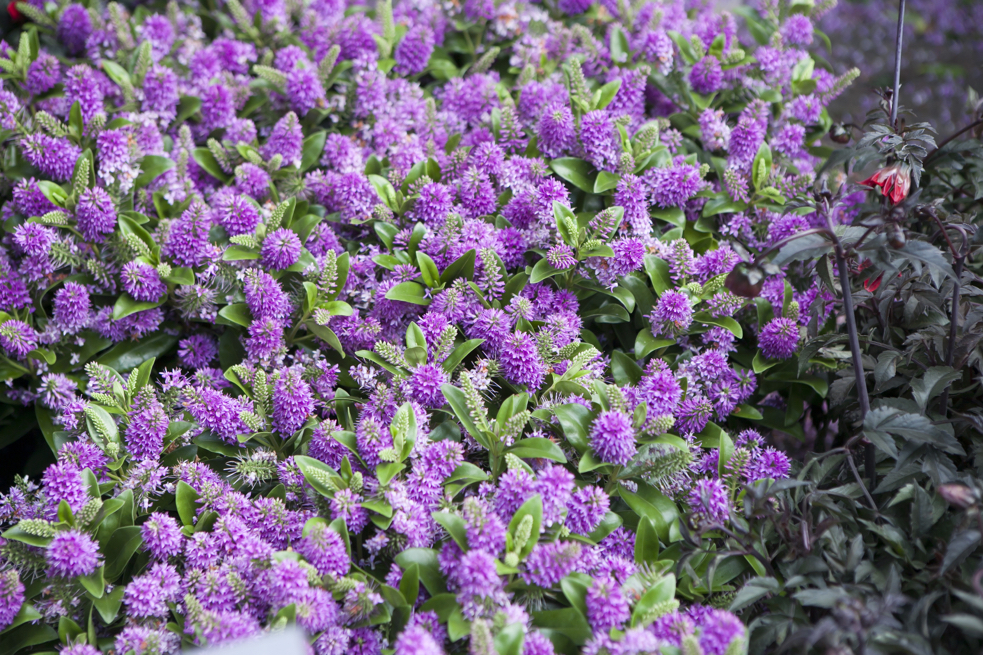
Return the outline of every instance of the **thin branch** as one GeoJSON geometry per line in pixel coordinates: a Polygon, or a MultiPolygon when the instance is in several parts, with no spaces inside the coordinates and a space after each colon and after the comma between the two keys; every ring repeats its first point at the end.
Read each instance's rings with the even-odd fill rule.
{"type": "Polygon", "coordinates": [[[892,101],[891,106],[891,127],[897,129],[896,123],[899,104],[899,97],[901,62],[905,10],[906,0],[900,0],[898,22],[896,38],[895,63],[892,101]]]}
{"type": "Polygon", "coordinates": [[[876,512],[880,512],[874,500],[870,494],[861,477],[854,461],[852,453],[847,453],[847,460],[850,468],[855,478],[862,489],[863,493],[871,507],[876,512]]]}
{"type": "Polygon", "coordinates": [[[946,138],[938,144],[936,148],[929,152],[924,161],[926,162],[930,159],[956,138],[976,127],[983,125],[983,118],[970,124],[946,138]]]}

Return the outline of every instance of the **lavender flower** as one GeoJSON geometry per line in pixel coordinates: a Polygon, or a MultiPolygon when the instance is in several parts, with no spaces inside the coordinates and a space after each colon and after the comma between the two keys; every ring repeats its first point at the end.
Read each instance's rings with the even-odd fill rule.
{"type": "Polygon", "coordinates": [[[569,542],[558,541],[546,543],[538,543],[526,559],[524,570],[519,574],[527,584],[534,584],[545,589],[549,589],[574,570],[581,555],[581,545],[576,542],[569,542]]]}
{"type": "Polygon", "coordinates": [[[604,411],[598,415],[591,426],[590,437],[591,446],[600,461],[616,464],[626,465],[636,453],[635,434],[631,416],[617,411],[604,411]]]}
{"type": "Polygon", "coordinates": [[[775,318],[764,327],[758,337],[759,346],[764,356],[771,359],[787,359],[793,356],[797,348],[799,337],[798,325],[792,320],[787,318],[775,318]]]}
{"type": "Polygon", "coordinates": [[[76,218],[79,230],[85,239],[96,242],[100,242],[115,229],[117,218],[114,204],[110,195],[103,188],[95,187],[83,191],[80,195],[76,211],[76,218]]]}
{"type": "Polygon", "coordinates": [[[281,228],[269,234],[264,240],[261,251],[261,259],[264,266],[274,270],[280,270],[287,269],[299,260],[302,248],[299,238],[291,229],[281,228]]]}
{"type": "Polygon", "coordinates": [[[546,108],[540,117],[537,128],[540,149],[544,155],[550,158],[561,157],[575,145],[577,137],[571,111],[565,102],[555,101],[546,108]]]}
{"type": "Polygon", "coordinates": [[[150,514],[147,520],[141,527],[141,533],[143,540],[143,545],[150,553],[152,557],[158,560],[165,560],[182,552],[184,539],[177,521],[169,515],[158,512],[150,514]]]}
{"type": "Polygon", "coordinates": [[[59,327],[67,333],[75,333],[87,326],[90,318],[91,303],[89,293],[85,286],[76,282],[67,282],[56,293],[54,299],[54,318],[59,327]]]}
{"type": "Polygon", "coordinates": [[[99,565],[100,559],[98,544],[91,539],[88,535],[76,530],[69,530],[56,533],[47,547],[46,558],[48,566],[49,575],[70,578],[87,575],[94,572],[99,565]]]}
{"type": "Polygon", "coordinates": [[[125,440],[127,448],[136,459],[159,458],[163,448],[163,441],[169,425],[169,419],[163,407],[152,393],[139,396],[135,407],[129,414],[129,421],[125,433],[125,440]]]}
{"type": "Polygon", "coordinates": [[[57,58],[49,53],[41,52],[28,68],[27,77],[25,81],[25,87],[32,95],[40,95],[50,90],[61,81],[61,65],[57,58]]]}
{"type": "Polygon", "coordinates": [[[424,364],[417,367],[403,385],[404,391],[410,399],[418,402],[426,408],[436,408],[442,406],[445,401],[440,386],[449,382],[448,376],[440,365],[424,364]]]}
{"type": "Polygon", "coordinates": [[[694,91],[703,94],[710,94],[720,90],[723,83],[723,72],[719,61],[716,57],[708,55],[694,64],[689,77],[690,82],[694,91]]]}
{"type": "Polygon", "coordinates": [[[422,626],[413,626],[405,629],[399,636],[394,647],[395,655],[443,655],[443,651],[440,645],[434,638],[429,631],[422,626]]]}
{"type": "Polygon", "coordinates": [[[23,605],[25,588],[19,578],[18,573],[15,569],[8,569],[0,572],[0,630],[4,629],[11,624],[23,605]]]}
{"type": "Polygon", "coordinates": [[[585,598],[588,622],[595,631],[607,631],[613,628],[621,628],[631,615],[629,603],[614,580],[608,579],[595,579],[587,591],[585,598]]]}
{"type": "Polygon", "coordinates": [[[302,379],[300,372],[296,369],[292,368],[283,370],[274,385],[273,396],[273,429],[285,438],[289,437],[301,427],[314,410],[314,403],[311,389],[307,382],[302,379]]]}
{"type": "Polygon", "coordinates": [[[534,341],[530,335],[520,332],[511,335],[505,339],[498,357],[504,379],[513,384],[524,385],[531,391],[540,388],[545,376],[545,370],[534,341]]]}
{"type": "Polygon", "coordinates": [[[684,333],[692,323],[693,312],[689,297],[681,292],[673,291],[666,291],[659,299],[649,318],[653,328],[653,333],[672,337],[684,333]]]}
{"type": "Polygon", "coordinates": [[[396,64],[393,70],[402,75],[415,75],[425,70],[434,48],[435,43],[433,30],[429,26],[423,25],[413,25],[407,32],[400,41],[395,50],[394,57],[396,64]]]}
{"type": "Polygon", "coordinates": [[[610,508],[610,499],[603,489],[592,486],[585,486],[574,492],[571,497],[565,524],[575,534],[588,535],[598,527],[610,508]]]}
{"type": "Polygon", "coordinates": [[[86,40],[93,30],[88,11],[82,4],[70,4],[63,11],[59,21],[57,33],[59,40],[64,46],[67,53],[72,56],[78,56],[84,52],[86,40]]]}
{"type": "Polygon", "coordinates": [[[316,523],[310,529],[309,533],[298,542],[296,547],[298,552],[309,562],[315,566],[320,574],[341,577],[348,573],[350,565],[349,557],[342,537],[323,523],[316,523]]]}
{"type": "Polygon", "coordinates": [[[699,479],[695,484],[688,496],[688,501],[692,515],[693,522],[698,526],[704,524],[723,524],[729,519],[731,508],[726,488],[720,479],[699,479]]]}
{"type": "Polygon", "coordinates": [[[31,351],[37,348],[37,335],[34,329],[26,323],[16,320],[8,320],[0,325],[0,348],[15,359],[22,359],[31,351]]]}
{"type": "Polygon", "coordinates": [[[291,165],[299,167],[301,163],[303,152],[303,131],[295,113],[289,112],[276,123],[262,151],[263,157],[269,159],[278,154],[282,156],[283,166],[291,165]]]}
{"type": "Polygon", "coordinates": [[[584,115],[580,124],[580,139],[586,154],[586,159],[598,170],[612,170],[617,166],[620,147],[617,137],[617,133],[611,121],[608,112],[604,110],[594,110],[584,115]]]}
{"type": "Polygon", "coordinates": [[[167,291],[166,285],[160,278],[156,269],[148,264],[137,261],[131,261],[124,265],[122,275],[124,288],[134,299],[144,302],[157,302],[167,291]]]}

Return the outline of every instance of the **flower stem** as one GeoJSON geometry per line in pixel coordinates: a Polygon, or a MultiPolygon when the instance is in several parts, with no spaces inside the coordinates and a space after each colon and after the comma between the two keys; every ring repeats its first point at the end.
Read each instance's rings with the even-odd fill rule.
{"type": "Polygon", "coordinates": [[[898,113],[902,47],[904,22],[906,0],[900,0],[899,5],[899,14],[896,38],[895,61],[893,88],[893,93],[891,101],[891,126],[896,129],[897,113],[898,113]]]}
{"type": "MultiPolygon", "coordinates": [[[[959,306],[961,290],[961,275],[965,259],[965,254],[955,258],[954,267],[955,277],[953,281],[951,304],[951,313],[949,335],[945,356],[945,366],[952,367],[954,360],[954,353],[959,323],[959,306]]],[[[939,403],[939,411],[943,416],[947,415],[949,388],[948,385],[941,395],[939,403]]]]}

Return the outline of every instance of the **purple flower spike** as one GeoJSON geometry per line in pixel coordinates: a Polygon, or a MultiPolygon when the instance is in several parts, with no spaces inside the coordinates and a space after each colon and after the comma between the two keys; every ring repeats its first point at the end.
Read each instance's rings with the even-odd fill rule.
{"type": "Polygon", "coordinates": [[[600,460],[609,463],[624,465],[629,463],[636,452],[635,439],[635,432],[630,415],[616,411],[605,411],[600,414],[594,422],[591,428],[590,441],[592,448],[600,460]]]}
{"type": "Polygon", "coordinates": [[[76,530],[70,530],[57,533],[48,545],[46,557],[50,575],[69,578],[87,575],[95,571],[99,564],[100,559],[98,545],[88,535],[76,530]]]}
{"type": "Polygon", "coordinates": [[[764,327],[759,335],[758,341],[763,355],[771,359],[787,359],[793,356],[797,348],[799,337],[799,327],[793,320],[786,318],[775,318],[764,327]]]}
{"type": "Polygon", "coordinates": [[[274,270],[282,270],[290,267],[299,260],[302,248],[299,238],[295,232],[286,228],[280,228],[267,236],[263,242],[261,250],[261,259],[264,266],[274,270]]]}

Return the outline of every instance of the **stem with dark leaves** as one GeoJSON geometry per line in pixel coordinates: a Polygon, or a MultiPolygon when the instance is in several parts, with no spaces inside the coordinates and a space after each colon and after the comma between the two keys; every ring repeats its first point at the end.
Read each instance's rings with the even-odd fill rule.
{"type": "Polygon", "coordinates": [[[891,101],[891,126],[896,129],[897,113],[898,113],[902,47],[905,10],[905,0],[900,0],[899,7],[899,14],[896,38],[895,61],[893,88],[893,93],[891,101]]]}
{"type": "Polygon", "coordinates": [[[983,125],[983,118],[968,125],[939,142],[936,148],[929,152],[924,161],[927,163],[930,159],[938,153],[947,145],[955,139],[967,132],[979,126],[983,125]]]}
{"type": "MultiPolygon", "coordinates": [[[[950,326],[948,341],[945,356],[945,366],[952,367],[954,360],[954,353],[959,323],[959,306],[961,290],[961,276],[965,259],[965,254],[961,254],[955,258],[954,265],[955,277],[953,281],[950,326]]],[[[948,385],[941,395],[939,403],[939,411],[943,416],[947,415],[949,388],[948,385]]]]}
{"type": "MultiPolygon", "coordinates": [[[[863,365],[849,274],[847,259],[842,243],[836,234],[832,222],[831,214],[827,202],[824,213],[827,223],[827,228],[833,242],[834,252],[843,298],[843,310],[847,328],[859,404],[860,408],[862,425],[870,409],[869,399],[863,365]]],[[[865,468],[872,487],[876,487],[876,455],[873,444],[867,443],[864,450],[865,462],[865,468]]]]}

